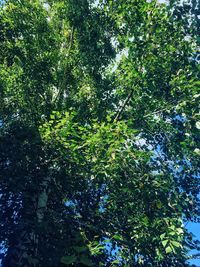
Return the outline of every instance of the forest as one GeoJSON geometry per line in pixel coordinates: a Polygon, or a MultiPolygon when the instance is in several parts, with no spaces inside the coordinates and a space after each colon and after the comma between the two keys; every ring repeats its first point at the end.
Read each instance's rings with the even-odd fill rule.
{"type": "Polygon", "coordinates": [[[200,220],[200,33],[200,3],[196,0],[5,0],[0,2],[0,260],[2,267],[99,267],[184,267],[195,266],[191,260],[200,258],[200,241],[188,227],[188,223],[198,224],[200,220]]]}

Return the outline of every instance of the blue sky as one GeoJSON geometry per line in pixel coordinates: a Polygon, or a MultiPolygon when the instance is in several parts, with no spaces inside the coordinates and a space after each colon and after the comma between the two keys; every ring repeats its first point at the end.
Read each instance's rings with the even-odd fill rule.
{"type": "MultiPolygon", "coordinates": [[[[188,223],[187,227],[197,238],[198,239],[200,240],[200,223],[188,223]]],[[[193,264],[194,264],[198,267],[200,267],[200,259],[197,259],[189,261],[193,264]]],[[[195,254],[195,250],[194,253],[192,254],[195,254]]]]}

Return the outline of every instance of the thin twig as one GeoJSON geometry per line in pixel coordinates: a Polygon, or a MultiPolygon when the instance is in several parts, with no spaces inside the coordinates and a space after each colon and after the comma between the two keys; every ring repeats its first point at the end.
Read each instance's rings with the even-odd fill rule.
{"type": "Polygon", "coordinates": [[[118,111],[114,119],[115,123],[116,122],[118,121],[126,106],[129,102],[133,94],[133,90],[132,90],[124,102],[124,103],[120,109],[118,111]]]}
{"type": "MultiPolygon", "coordinates": [[[[64,87],[66,82],[65,78],[67,74],[68,68],[67,69],[67,64],[64,64],[64,71],[63,78],[61,82],[59,88],[60,86],[60,89],[58,93],[54,102],[56,103],[58,100],[58,104],[59,103],[64,90],[64,87]]],[[[74,38],[74,27],[72,27],[70,38],[69,44],[66,55],[68,57],[70,53],[72,46],[74,38]]]]}

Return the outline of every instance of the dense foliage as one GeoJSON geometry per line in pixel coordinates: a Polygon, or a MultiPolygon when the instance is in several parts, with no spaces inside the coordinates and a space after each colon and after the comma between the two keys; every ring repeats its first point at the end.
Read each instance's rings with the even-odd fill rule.
{"type": "Polygon", "coordinates": [[[190,249],[199,249],[199,243],[186,228],[187,221],[198,222],[200,213],[199,202],[200,113],[199,108],[200,91],[199,72],[199,3],[192,1],[181,2],[177,0],[171,0],[167,5],[156,1],[136,0],[106,0],[102,1],[82,0],[6,0],[0,7],[0,206],[0,235],[3,267],[86,266],[190,266],[188,262],[190,249]]]}

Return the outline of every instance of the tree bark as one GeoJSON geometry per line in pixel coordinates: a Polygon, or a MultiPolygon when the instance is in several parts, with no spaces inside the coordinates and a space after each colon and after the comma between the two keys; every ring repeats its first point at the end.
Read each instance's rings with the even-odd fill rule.
{"type": "MultiPolygon", "coordinates": [[[[25,215],[24,218],[19,222],[17,235],[13,239],[13,243],[10,245],[2,262],[2,267],[34,267],[38,266],[39,259],[37,259],[38,253],[38,247],[39,237],[35,229],[28,226],[30,222],[26,222],[25,215]]],[[[48,199],[49,189],[49,184],[52,178],[48,177],[42,181],[40,186],[39,193],[32,198],[35,200],[35,204],[36,210],[35,217],[37,224],[39,224],[43,222],[48,199]]]]}

